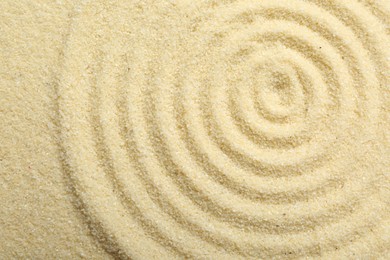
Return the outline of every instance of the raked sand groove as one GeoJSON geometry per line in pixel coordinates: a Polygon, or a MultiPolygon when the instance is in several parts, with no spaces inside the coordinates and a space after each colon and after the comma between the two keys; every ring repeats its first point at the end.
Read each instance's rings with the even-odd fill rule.
{"type": "Polygon", "coordinates": [[[345,257],[384,256],[389,245],[389,209],[389,142],[387,134],[389,82],[389,50],[388,14],[373,1],[336,1],[267,0],[263,1],[155,1],[151,4],[134,1],[85,1],[79,6],[66,47],[63,73],[58,90],[60,129],[66,174],[70,175],[73,190],[80,201],[84,215],[104,247],[117,258],[151,259],[156,258],[236,259],[245,258],[345,257]]]}

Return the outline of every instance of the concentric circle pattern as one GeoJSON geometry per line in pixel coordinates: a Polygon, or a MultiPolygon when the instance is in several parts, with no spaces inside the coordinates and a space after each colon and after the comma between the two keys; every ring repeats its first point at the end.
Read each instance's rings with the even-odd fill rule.
{"type": "Polygon", "coordinates": [[[59,115],[61,119],[61,137],[66,169],[72,180],[73,190],[80,200],[80,207],[94,234],[104,247],[117,258],[152,259],[192,258],[213,259],[324,257],[347,257],[384,256],[390,245],[389,206],[389,178],[384,169],[389,170],[389,139],[386,131],[389,109],[389,46],[388,16],[374,1],[280,0],[248,1],[119,1],[87,1],[80,6],[72,27],[67,46],[62,81],[59,87],[59,115]]]}

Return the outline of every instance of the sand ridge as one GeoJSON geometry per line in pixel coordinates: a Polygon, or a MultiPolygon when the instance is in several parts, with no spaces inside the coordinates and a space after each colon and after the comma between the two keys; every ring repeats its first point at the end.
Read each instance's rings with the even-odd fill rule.
{"type": "Polygon", "coordinates": [[[58,112],[64,173],[70,176],[75,195],[80,199],[84,215],[103,247],[115,257],[140,259],[161,258],[210,258],[215,259],[266,258],[384,256],[389,245],[389,195],[388,184],[389,155],[388,122],[389,50],[388,15],[370,1],[277,1],[188,1],[147,3],[107,1],[83,2],[78,8],[66,46],[63,68],[58,89],[58,112]]]}

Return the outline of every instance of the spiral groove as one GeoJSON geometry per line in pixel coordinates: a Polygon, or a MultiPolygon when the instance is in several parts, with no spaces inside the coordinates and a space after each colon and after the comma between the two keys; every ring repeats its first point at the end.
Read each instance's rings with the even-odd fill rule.
{"type": "Polygon", "coordinates": [[[99,1],[82,4],[68,43],[63,79],[59,88],[59,110],[62,144],[68,171],[77,194],[101,241],[115,248],[109,252],[120,258],[204,258],[223,259],[347,255],[352,252],[363,255],[370,251],[381,252],[389,246],[389,241],[379,236],[389,221],[389,191],[381,185],[389,182],[384,173],[369,164],[374,158],[368,152],[383,146],[379,141],[385,130],[379,125],[386,113],[384,95],[389,92],[388,61],[384,58],[390,54],[385,47],[389,39],[385,21],[386,15],[369,1],[306,1],[296,0],[252,1],[179,1],[173,5],[164,1],[152,7],[138,3],[118,3],[114,1],[109,5],[98,5],[99,1]],[[368,245],[365,241],[373,237],[377,243],[368,245]],[[120,20],[124,12],[130,20],[120,20]],[[95,19],[86,19],[87,15],[94,14],[95,19]],[[157,17],[166,17],[161,24],[157,17]],[[374,33],[368,29],[375,25],[374,33]]]}

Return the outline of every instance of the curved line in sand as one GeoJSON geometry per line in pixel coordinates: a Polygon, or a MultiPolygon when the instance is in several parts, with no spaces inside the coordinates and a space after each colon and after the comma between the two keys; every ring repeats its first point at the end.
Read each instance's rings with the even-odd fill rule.
{"type": "MultiPolygon", "coordinates": [[[[364,183],[345,178],[346,166],[336,164],[333,154],[327,158],[325,151],[329,154],[330,144],[322,141],[327,148],[318,156],[307,153],[289,152],[310,142],[319,143],[321,132],[313,137],[292,142],[288,138],[272,139],[263,134],[266,140],[277,141],[277,145],[269,141],[270,147],[251,133],[259,134],[259,128],[245,120],[245,109],[239,109],[241,104],[234,102],[239,92],[217,90],[210,83],[223,83],[227,74],[208,76],[210,81],[197,79],[197,75],[188,75],[189,79],[180,79],[180,73],[169,67],[161,69],[155,64],[165,66],[166,58],[161,57],[151,66],[140,59],[148,59],[148,55],[135,54],[139,68],[125,70],[133,65],[119,58],[124,73],[134,74],[128,81],[141,83],[139,91],[131,84],[131,93],[113,78],[123,75],[119,68],[114,69],[114,73],[107,71],[108,64],[102,64],[102,69],[92,69],[90,74],[97,73],[99,79],[91,83],[92,91],[86,89],[90,98],[86,119],[80,125],[89,125],[98,162],[97,168],[101,168],[112,184],[113,190],[113,201],[117,197],[131,219],[135,220],[149,237],[174,254],[187,257],[195,257],[201,253],[163,227],[171,226],[186,235],[187,239],[195,242],[210,250],[214,247],[233,254],[258,257],[318,255],[325,249],[331,250],[334,245],[345,245],[357,240],[376,224],[370,224],[371,214],[364,219],[353,218],[366,206],[366,193],[377,196],[370,180],[364,183]],[[326,233],[319,229],[325,226],[330,230],[343,230],[343,237],[334,236],[320,244],[312,239],[326,233]],[[335,178],[329,178],[321,169],[323,165],[334,165],[342,167],[335,178]],[[100,87],[117,82],[117,96],[115,100],[106,99],[106,90],[100,87]],[[315,189],[309,184],[303,189],[299,189],[298,183],[303,180],[317,182],[315,189]],[[212,103],[223,98],[230,101],[231,107],[212,103]],[[291,239],[298,239],[304,244],[297,248],[290,243],[291,239]],[[314,205],[322,200],[327,207],[318,211],[314,205]],[[140,185],[128,186],[126,179],[139,180],[140,185]],[[130,166],[123,164],[126,157],[134,172],[125,171],[130,166]],[[229,119],[234,131],[223,126],[229,119]],[[142,200],[131,189],[147,196],[142,200]],[[163,111],[166,104],[171,104],[171,111],[163,111]],[[284,156],[289,159],[274,160],[275,156],[284,156]],[[256,180],[256,184],[249,184],[245,179],[256,180]],[[204,176],[197,176],[196,169],[200,171],[204,176]],[[270,188],[272,182],[280,184],[270,188]],[[269,152],[268,147],[279,152],[269,152]],[[200,219],[194,219],[193,214],[197,214],[200,219]],[[280,242],[272,242],[279,236],[280,242]],[[114,106],[119,113],[111,111],[114,106]],[[193,132],[202,128],[202,132],[193,132]],[[302,205],[299,210],[293,208],[302,205]],[[259,212],[250,209],[255,207],[259,212]]],[[[330,52],[320,53],[315,47],[296,39],[296,35],[288,36],[287,32],[270,32],[267,37],[258,35],[248,40],[253,44],[279,43],[304,55],[314,63],[329,89],[333,112],[340,112],[344,120],[353,112],[359,114],[356,118],[368,120],[371,127],[376,119],[376,102],[369,103],[365,100],[376,100],[376,94],[366,94],[360,84],[365,83],[375,85],[374,69],[362,68],[362,63],[368,60],[364,53],[355,57],[353,49],[361,48],[359,43],[351,48],[329,30],[315,22],[315,18],[280,8],[266,8],[255,14],[267,19],[296,21],[339,47],[327,62],[330,52]],[[349,84],[355,89],[359,99],[344,97],[349,84]],[[341,57],[348,66],[334,72],[339,65],[332,57],[341,57]],[[365,110],[372,113],[365,116],[365,110]]],[[[65,114],[62,119],[64,146],[68,156],[67,161],[71,166],[77,192],[89,209],[90,214],[104,218],[96,202],[99,198],[89,198],[89,189],[95,189],[89,176],[79,176],[87,165],[83,165],[83,160],[90,162],[90,157],[76,158],[75,142],[85,135],[76,132],[74,114],[68,108],[72,92],[66,82],[62,85],[64,96],[60,102],[59,115],[65,114]]],[[[331,13],[350,17],[345,23],[354,34],[364,38],[365,34],[359,22],[347,9],[323,1],[315,3],[331,13]]],[[[362,41],[362,47],[369,50],[371,62],[377,67],[385,66],[378,51],[369,44],[367,39],[362,41]]],[[[344,131],[345,123],[333,115],[335,128],[330,128],[327,121],[321,130],[344,131]]],[[[107,231],[120,240],[124,235],[113,229],[112,224],[101,220],[107,231]]],[[[115,55],[94,57],[98,63],[117,58],[123,53],[117,49],[115,55]]],[[[281,123],[272,120],[276,110],[265,116],[263,112],[256,115],[272,123],[281,123]]],[[[219,45],[230,35],[223,31],[216,33],[219,45]]],[[[253,16],[246,14],[235,19],[251,24],[253,16]]],[[[314,104],[318,87],[309,94],[310,105],[314,104]]],[[[221,55],[218,44],[210,47],[214,55],[221,55]]],[[[297,65],[295,70],[301,79],[305,70],[297,65]]],[[[386,78],[377,73],[381,86],[385,86],[386,78]]],[[[291,123],[287,116],[282,117],[285,123],[291,123]]],[[[204,64],[206,68],[212,68],[214,64],[204,64]]],[[[315,152],[310,147],[303,151],[315,152]]],[[[310,87],[304,86],[305,94],[310,87]]],[[[257,8],[249,8],[256,13],[257,8]]],[[[338,137],[332,140],[337,144],[338,137]]],[[[314,130],[306,131],[310,135],[314,130]]],[[[238,32],[238,39],[243,39],[238,32]]],[[[225,20],[225,24],[233,24],[225,20]]]]}

